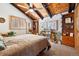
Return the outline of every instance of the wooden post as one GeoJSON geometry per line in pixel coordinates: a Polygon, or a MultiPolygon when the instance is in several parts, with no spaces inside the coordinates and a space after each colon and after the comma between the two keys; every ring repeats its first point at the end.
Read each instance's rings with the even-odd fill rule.
{"type": "Polygon", "coordinates": [[[75,9],[75,14],[74,19],[75,17],[74,25],[75,29],[74,27],[75,35],[75,45],[76,51],[79,55],[79,5],[78,3],[75,9]]]}

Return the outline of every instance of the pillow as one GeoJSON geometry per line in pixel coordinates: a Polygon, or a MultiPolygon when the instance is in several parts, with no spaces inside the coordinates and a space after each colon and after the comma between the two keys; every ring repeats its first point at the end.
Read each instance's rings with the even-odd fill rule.
{"type": "Polygon", "coordinates": [[[0,51],[5,49],[5,45],[3,39],[3,37],[2,39],[0,35],[0,51]]]}
{"type": "Polygon", "coordinates": [[[3,38],[4,37],[0,35],[0,39],[2,40],[3,38]]]}

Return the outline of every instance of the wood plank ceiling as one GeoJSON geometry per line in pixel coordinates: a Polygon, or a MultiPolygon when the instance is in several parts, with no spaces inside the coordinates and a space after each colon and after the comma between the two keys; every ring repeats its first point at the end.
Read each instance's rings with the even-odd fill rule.
{"type": "Polygon", "coordinates": [[[67,3],[50,3],[48,6],[49,9],[52,14],[56,14],[61,13],[65,11],[68,11],[69,7],[69,4],[67,3]]]}
{"type": "Polygon", "coordinates": [[[18,8],[19,10],[22,11],[25,15],[29,16],[32,20],[37,20],[43,17],[46,17],[49,16],[49,12],[50,12],[53,16],[55,14],[61,13],[65,11],[68,11],[69,10],[69,3],[49,3],[49,4],[45,3],[42,4],[42,3],[31,3],[32,7],[30,6],[30,3],[12,3],[12,5],[13,5],[18,8]],[[45,7],[44,4],[46,4],[47,6],[45,7]],[[47,8],[49,9],[47,10],[47,8]],[[49,11],[48,10],[49,10],[49,11]]]}

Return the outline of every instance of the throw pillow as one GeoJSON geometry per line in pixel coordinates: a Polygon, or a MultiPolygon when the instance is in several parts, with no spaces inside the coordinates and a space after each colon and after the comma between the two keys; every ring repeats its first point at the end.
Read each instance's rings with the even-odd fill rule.
{"type": "Polygon", "coordinates": [[[5,49],[5,47],[6,47],[4,43],[3,38],[0,37],[0,51],[5,49]]]}

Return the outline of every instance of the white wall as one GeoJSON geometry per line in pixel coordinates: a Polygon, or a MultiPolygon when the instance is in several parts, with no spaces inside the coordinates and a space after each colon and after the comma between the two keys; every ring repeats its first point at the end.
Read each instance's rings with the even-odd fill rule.
{"type": "MultiPolygon", "coordinates": [[[[28,25],[28,23],[31,23],[31,19],[30,19],[27,17],[21,12],[13,6],[11,4],[7,3],[0,3],[0,17],[2,17],[6,19],[6,22],[4,23],[0,23],[0,34],[1,32],[5,32],[9,31],[9,16],[11,15],[21,17],[26,19],[28,25]]],[[[28,27],[27,28],[28,30],[28,27]]],[[[28,32],[28,31],[27,30],[27,32],[28,32]]]]}

